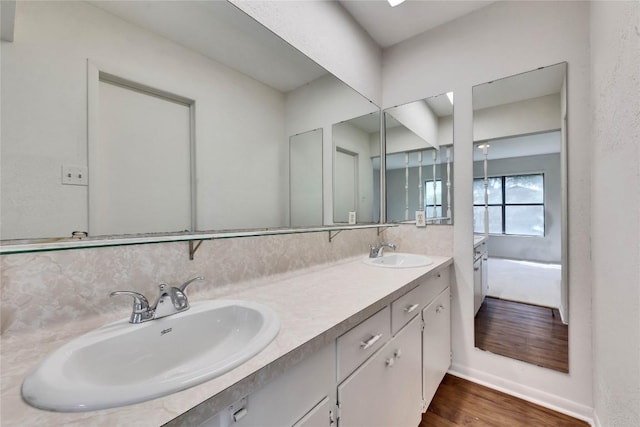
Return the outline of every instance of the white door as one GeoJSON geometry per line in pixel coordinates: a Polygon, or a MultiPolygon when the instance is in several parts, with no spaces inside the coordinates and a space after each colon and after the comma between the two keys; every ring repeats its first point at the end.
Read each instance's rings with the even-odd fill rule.
{"type": "Polygon", "coordinates": [[[357,169],[358,159],[358,154],[347,151],[336,147],[335,158],[334,181],[334,222],[339,223],[346,223],[349,219],[349,212],[356,212],[358,190],[357,185],[358,167],[357,169]]]}
{"type": "Polygon", "coordinates": [[[94,115],[97,128],[89,146],[89,235],[95,235],[183,231],[191,229],[191,131],[190,106],[165,97],[100,79],[98,85],[97,110],[94,115]]]}

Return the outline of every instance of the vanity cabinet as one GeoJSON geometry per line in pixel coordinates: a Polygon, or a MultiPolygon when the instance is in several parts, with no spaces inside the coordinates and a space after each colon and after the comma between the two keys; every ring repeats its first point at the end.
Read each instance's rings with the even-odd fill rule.
{"type": "Polygon", "coordinates": [[[474,314],[477,314],[488,292],[488,247],[486,237],[474,246],[474,314]]]}
{"type": "Polygon", "coordinates": [[[450,320],[450,267],[433,272],[423,279],[421,283],[352,328],[318,351],[313,353],[264,386],[200,425],[208,427],[266,427],[270,426],[315,427],[360,427],[417,426],[450,364],[451,357],[450,320]]]}

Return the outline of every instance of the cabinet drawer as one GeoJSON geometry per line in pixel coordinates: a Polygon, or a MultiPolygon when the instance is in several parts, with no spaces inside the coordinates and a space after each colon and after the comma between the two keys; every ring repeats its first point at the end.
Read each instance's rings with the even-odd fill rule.
{"type": "Polygon", "coordinates": [[[358,325],[337,339],[337,377],[339,382],[345,378],[370,356],[385,344],[389,339],[391,335],[390,330],[390,310],[389,305],[358,325]]]}
{"type": "Polygon", "coordinates": [[[448,267],[443,269],[426,279],[425,283],[420,286],[425,287],[424,296],[424,300],[425,306],[429,304],[435,298],[445,289],[450,285],[450,268],[448,267]]]}
{"type": "Polygon", "coordinates": [[[474,247],[474,259],[476,259],[480,257],[486,257],[488,249],[486,240],[478,245],[474,247]]]}
{"type": "Polygon", "coordinates": [[[427,284],[423,283],[406,294],[394,301],[391,306],[391,321],[392,335],[395,335],[401,328],[422,311],[428,301],[426,301],[426,288],[427,284]]]}

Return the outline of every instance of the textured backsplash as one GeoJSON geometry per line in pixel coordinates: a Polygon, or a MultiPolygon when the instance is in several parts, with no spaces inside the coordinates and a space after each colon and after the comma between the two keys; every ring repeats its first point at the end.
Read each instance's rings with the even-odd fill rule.
{"type": "Polygon", "coordinates": [[[452,256],[453,226],[435,226],[417,230],[414,226],[405,225],[387,229],[378,237],[376,229],[344,230],[329,243],[327,232],[222,239],[203,242],[192,262],[188,258],[188,242],[109,247],[7,255],[1,256],[1,333],[8,331],[17,332],[49,327],[92,316],[114,313],[118,319],[129,314],[131,302],[124,298],[111,298],[107,295],[114,290],[133,290],[144,294],[153,300],[159,283],[180,284],[194,276],[204,276],[207,280],[192,284],[188,292],[197,300],[224,294],[228,286],[250,286],[263,277],[284,274],[359,255],[367,256],[369,244],[382,240],[396,243],[399,251],[452,256]]]}

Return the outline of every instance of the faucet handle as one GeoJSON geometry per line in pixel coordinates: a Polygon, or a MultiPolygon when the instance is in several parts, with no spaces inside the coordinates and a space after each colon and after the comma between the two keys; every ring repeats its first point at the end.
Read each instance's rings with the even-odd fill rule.
{"type": "Polygon", "coordinates": [[[146,297],[139,293],[132,291],[114,291],[109,294],[110,297],[122,295],[129,296],[133,298],[133,304],[132,313],[130,319],[130,323],[140,323],[149,320],[153,317],[153,310],[150,309],[149,303],[146,297]]]}
{"type": "Polygon", "coordinates": [[[196,281],[200,281],[204,280],[204,277],[200,276],[198,276],[187,281],[177,288],[184,293],[186,289],[192,282],[196,281]]]}

